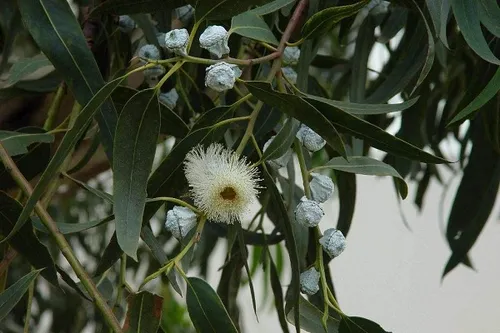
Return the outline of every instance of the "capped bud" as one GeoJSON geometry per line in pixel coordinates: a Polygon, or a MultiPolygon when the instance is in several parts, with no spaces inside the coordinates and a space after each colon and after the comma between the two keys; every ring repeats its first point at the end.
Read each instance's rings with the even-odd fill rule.
{"type": "Polygon", "coordinates": [[[307,227],[316,227],[324,215],[324,212],[317,202],[312,200],[308,200],[305,196],[301,198],[299,203],[296,207],[294,214],[295,214],[295,220],[300,224],[307,227]]]}
{"type": "Polygon", "coordinates": [[[297,63],[299,59],[300,55],[300,49],[297,47],[285,47],[282,58],[282,62],[286,65],[293,65],[297,63]]]}
{"type": "Polygon", "coordinates": [[[216,91],[221,92],[233,88],[235,82],[237,77],[241,76],[241,71],[236,65],[232,65],[224,62],[219,62],[215,64],[210,66],[206,70],[205,85],[215,90],[216,91]]]}
{"type": "MultiPolygon", "coordinates": [[[[292,156],[293,153],[291,149],[288,149],[285,154],[273,160],[268,160],[267,163],[272,167],[275,169],[279,169],[286,166],[290,160],[292,156]]],[[[264,153],[265,152],[273,140],[274,140],[275,136],[273,136],[264,144],[263,149],[264,153]]]]}
{"type": "Polygon", "coordinates": [[[315,152],[321,149],[325,146],[326,142],[323,138],[307,126],[302,124],[299,130],[296,135],[297,139],[303,144],[305,148],[312,152],[315,152]]]}
{"type": "Polygon", "coordinates": [[[160,59],[160,52],[156,46],[151,44],[148,44],[141,47],[138,53],[139,58],[144,58],[153,60],[157,60],[160,59]]]}
{"type": "Polygon", "coordinates": [[[189,32],[185,29],[174,29],[165,34],[165,45],[167,49],[179,55],[187,55],[187,47],[189,40],[189,32]]]}
{"type": "Polygon", "coordinates": [[[185,237],[192,228],[196,225],[197,221],[197,217],[195,213],[187,207],[179,206],[174,206],[173,209],[169,210],[166,218],[165,227],[175,238],[180,239],[185,237]]]}
{"type": "Polygon", "coordinates": [[[159,65],[155,65],[154,67],[148,68],[144,70],[144,76],[148,78],[156,78],[164,74],[165,73],[165,69],[163,66],[159,65]]]}
{"type": "Polygon", "coordinates": [[[293,84],[295,84],[297,81],[297,74],[293,68],[289,67],[284,67],[281,69],[284,76],[293,84]]]}
{"type": "Polygon", "coordinates": [[[311,267],[311,268],[305,271],[300,274],[300,288],[301,292],[308,295],[312,295],[318,292],[319,290],[319,285],[320,273],[313,267],[311,267]]]}
{"type": "Polygon", "coordinates": [[[330,228],[325,231],[323,236],[319,240],[319,242],[327,254],[332,258],[339,256],[343,252],[346,247],[346,240],[342,232],[334,228],[330,228]]]}
{"type": "Polygon", "coordinates": [[[194,8],[190,5],[184,5],[186,6],[179,7],[175,9],[175,15],[181,22],[185,24],[193,17],[194,13],[194,8]]]}
{"type": "Polygon", "coordinates": [[[135,22],[130,16],[126,15],[123,15],[119,16],[118,26],[121,31],[125,33],[129,33],[130,32],[135,28],[136,24],[135,22]]]}
{"type": "Polygon", "coordinates": [[[225,28],[221,26],[213,25],[206,28],[204,32],[200,35],[199,40],[200,46],[205,49],[219,58],[221,58],[223,54],[228,54],[230,50],[228,44],[228,40],[229,36],[225,28]]]}
{"type": "Polygon", "coordinates": [[[157,40],[159,45],[163,48],[167,47],[166,46],[165,38],[166,34],[161,32],[157,32],[159,33],[156,33],[157,40]]]}
{"type": "Polygon", "coordinates": [[[169,91],[164,93],[159,94],[159,100],[166,105],[171,109],[173,109],[175,107],[178,100],[179,96],[175,88],[174,88],[169,91]]]}
{"type": "Polygon", "coordinates": [[[312,199],[315,201],[322,203],[328,200],[332,196],[334,188],[334,185],[332,180],[329,176],[323,175],[316,173],[311,173],[312,179],[310,182],[310,187],[312,199]]]}

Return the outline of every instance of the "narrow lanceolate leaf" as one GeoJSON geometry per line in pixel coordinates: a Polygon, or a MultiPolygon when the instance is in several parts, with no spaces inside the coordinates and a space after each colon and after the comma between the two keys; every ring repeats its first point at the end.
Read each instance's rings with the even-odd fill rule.
{"type": "Polygon", "coordinates": [[[476,0],[479,11],[480,20],[489,31],[497,37],[500,37],[500,19],[499,21],[500,13],[500,8],[498,2],[495,0],[476,0]]]}
{"type": "Polygon", "coordinates": [[[163,302],[163,298],[146,291],[144,291],[137,294],[130,295],[127,300],[128,304],[128,308],[123,329],[124,333],[156,333],[159,327],[161,319],[163,302]]]}
{"type": "Polygon", "coordinates": [[[187,280],[187,289],[186,302],[190,318],[198,332],[214,332],[212,333],[225,332],[229,333],[233,332],[237,333],[238,332],[220,298],[210,285],[200,278],[190,277],[187,280]]]}
{"type": "Polygon", "coordinates": [[[47,74],[54,70],[54,68],[49,60],[43,55],[38,55],[31,58],[22,59],[14,63],[11,68],[9,72],[9,76],[7,82],[8,85],[13,85],[29,76],[32,80],[33,74],[39,71],[40,75],[37,76],[39,79],[43,73],[47,74]]]}
{"type": "MultiPolygon", "coordinates": [[[[312,304],[304,298],[305,297],[300,296],[298,305],[300,314],[300,328],[308,332],[317,333],[324,333],[325,330],[322,324],[322,319],[323,313],[312,304]]],[[[339,326],[340,320],[336,318],[330,316],[327,320],[327,328],[326,333],[338,333],[339,326]]],[[[296,325],[296,321],[289,311],[287,315],[287,319],[291,324],[296,325]]],[[[332,311],[334,315],[336,312],[332,311]]]]}
{"type": "Polygon", "coordinates": [[[287,333],[289,332],[285,314],[284,309],[284,303],[282,291],[282,287],[280,282],[279,275],[278,271],[270,253],[268,247],[266,253],[268,257],[270,269],[270,282],[274,297],[274,302],[278,316],[281,328],[283,332],[287,333]]]}
{"type": "Polygon", "coordinates": [[[304,24],[302,31],[303,38],[315,38],[323,35],[328,32],[339,22],[343,19],[351,16],[355,14],[369,2],[369,0],[364,0],[351,5],[330,7],[315,14],[304,24]]]}
{"type": "Polygon", "coordinates": [[[467,43],[480,57],[489,62],[500,65],[500,61],[492,52],[482,32],[478,10],[477,1],[463,0],[450,0],[454,15],[463,36],[467,43]]]}
{"type": "Polygon", "coordinates": [[[28,146],[34,143],[49,143],[53,142],[54,138],[53,134],[43,133],[30,133],[10,131],[0,131],[0,141],[9,154],[11,156],[15,156],[28,153],[28,146]]]}
{"type": "Polygon", "coordinates": [[[435,54],[435,46],[434,37],[430,26],[424,14],[416,2],[412,0],[413,3],[420,15],[423,22],[424,22],[427,33],[428,38],[427,39],[427,53],[425,62],[417,81],[413,89],[411,95],[415,90],[425,79],[431,70],[432,66],[434,62],[435,54]]]}
{"type": "Polygon", "coordinates": [[[338,171],[335,173],[336,177],[336,183],[339,200],[339,204],[337,224],[336,228],[341,231],[346,238],[350,229],[352,221],[354,215],[356,200],[356,174],[338,171]]]}
{"type": "Polygon", "coordinates": [[[72,177],[66,173],[63,173],[64,176],[75,183],[76,185],[85,190],[91,193],[109,203],[113,203],[113,196],[108,193],[94,188],[83,182],[76,179],[72,177]]]}
{"type": "Polygon", "coordinates": [[[297,0],[275,0],[271,2],[259,7],[253,9],[248,12],[258,15],[265,15],[276,11],[295,2],[297,0]]]}
{"type": "Polygon", "coordinates": [[[231,28],[229,33],[236,33],[242,36],[276,45],[279,43],[269,27],[263,19],[259,16],[255,14],[249,12],[245,12],[236,16],[232,18],[231,24],[231,28]]]}
{"type": "Polygon", "coordinates": [[[367,115],[384,114],[392,112],[402,111],[407,109],[414,105],[418,101],[419,97],[416,97],[402,103],[392,104],[366,104],[332,100],[312,95],[307,95],[308,98],[320,101],[331,105],[339,109],[354,115],[367,115]]]}
{"type": "Polygon", "coordinates": [[[295,138],[297,132],[301,123],[296,120],[297,119],[289,118],[281,129],[277,134],[264,152],[261,160],[271,160],[276,159],[284,155],[290,148],[295,138]]]}
{"type": "Polygon", "coordinates": [[[91,100],[81,111],[75,122],[74,126],[65,134],[54,155],[49,164],[41,176],[31,195],[24,206],[23,210],[10,234],[0,242],[7,241],[15,232],[21,228],[28,218],[33,210],[36,204],[43,194],[47,185],[49,185],[53,178],[58,172],[60,167],[79,139],[83,134],[90,123],[94,114],[99,106],[108,98],[113,91],[126,77],[121,77],[107,83],[91,100]]]}
{"type": "MultiPolygon", "coordinates": [[[[62,234],[71,234],[76,233],[90,229],[101,225],[114,220],[114,215],[110,215],[103,219],[80,223],[56,223],[59,230],[62,234]]],[[[35,216],[32,219],[32,223],[33,227],[40,231],[46,233],[50,233],[47,229],[42,223],[39,218],[35,216]]]]}
{"type": "Polygon", "coordinates": [[[452,119],[447,126],[449,126],[469,117],[495,96],[500,89],[500,66],[494,75],[484,89],[476,96],[472,102],[471,102],[452,119]]]}
{"type": "Polygon", "coordinates": [[[359,317],[350,317],[346,316],[342,318],[340,323],[338,333],[390,333],[383,329],[380,325],[372,321],[365,318],[359,317]]]}
{"type": "MultiPolygon", "coordinates": [[[[97,92],[105,83],[93,55],[88,46],[80,26],[67,2],[56,0],[19,0],[18,5],[25,25],[37,44],[59,73],[70,88],[79,104],[83,106],[87,104],[97,92]]],[[[111,160],[114,131],[116,126],[117,116],[113,104],[109,101],[105,102],[96,118],[99,124],[101,140],[109,159],[111,160]]]]}
{"type": "Polygon", "coordinates": [[[183,5],[183,1],[179,0],[108,0],[102,2],[94,8],[90,15],[92,17],[97,17],[103,14],[121,15],[128,14],[146,13],[162,11],[170,11],[175,8],[183,5]]]}
{"type": "Polygon", "coordinates": [[[262,6],[272,1],[268,0],[248,0],[244,1],[222,0],[187,0],[186,2],[192,5],[195,9],[195,15],[197,22],[205,19],[216,20],[221,20],[228,19],[241,13],[247,11],[250,7],[257,6],[262,6]]]}
{"type": "MultiPolygon", "coordinates": [[[[55,286],[59,286],[54,261],[46,247],[40,242],[34,233],[30,224],[26,224],[9,240],[9,244],[33,266],[38,269],[43,269],[42,276],[55,286]]],[[[0,190],[0,234],[5,236],[10,233],[18,217],[22,210],[22,205],[16,200],[12,198],[0,190]]]]}
{"type": "Polygon", "coordinates": [[[393,177],[398,185],[398,189],[402,198],[405,199],[408,193],[408,187],[406,183],[399,173],[391,166],[381,161],[365,156],[350,156],[348,161],[343,158],[339,157],[332,158],[332,159],[322,166],[317,167],[314,169],[331,169],[351,173],[378,176],[389,176],[393,177]]]}
{"type": "Polygon", "coordinates": [[[0,294],[0,321],[2,321],[9,313],[20,300],[27,291],[31,282],[37,277],[41,270],[34,270],[29,273],[20,279],[0,294]]]}
{"type": "Polygon", "coordinates": [[[135,258],[138,245],[146,197],[147,180],[152,168],[160,126],[160,118],[159,107],[154,89],[142,90],[132,97],[124,107],[118,120],[114,153],[113,181],[114,185],[114,211],[116,222],[117,239],[120,246],[127,255],[135,258]]]}

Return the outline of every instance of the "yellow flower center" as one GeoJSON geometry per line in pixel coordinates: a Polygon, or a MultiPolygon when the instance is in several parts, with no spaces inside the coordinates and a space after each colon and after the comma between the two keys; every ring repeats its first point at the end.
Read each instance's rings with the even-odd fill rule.
{"type": "Polygon", "coordinates": [[[226,187],[220,192],[220,196],[225,200],[233,200],[235,199],[237,195],[235,191],[232,187],[226,187]]]}

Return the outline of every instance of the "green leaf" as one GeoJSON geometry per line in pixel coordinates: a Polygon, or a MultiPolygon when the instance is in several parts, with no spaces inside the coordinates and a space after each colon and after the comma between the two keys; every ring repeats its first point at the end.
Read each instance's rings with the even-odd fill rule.
{"type": "Polygon", "coordinates": [[[355,115],[369,115],[384,114],[392,112],[402,111],[407,109],[414,105],[418,101],[419,97],[416,97],[402,103],[394,104],[368,104],[356,103],[341,101],[337,101],[333,100],[312,95],[306,95],[308,98],[326,103],[346,112],[355,115]]]}
{"type": "Polygon", "coordinates": [[[370,320],[360,317],[346,317],[348,316],[342,318],[339,328],[339,333],[390,333],[383,329],[380,325],[370,320]]]}
{"type": "MultiPolygon", "coordinates": [[[[89,222],[79,223],[56,223],[59,230],[62,234],[69,234],[78,233],[104,224],[114,220],[114,215],[110,215],[102,219],[89,222]]],[[[50,233],[42,223],[39,218],[35,216],[31,219],[33,227],[40,231],[46,233],[50,233]]]]}
{"type": "Polygon", "coordinates": [[[102,2],[90,13],[90,17],[97,17],[104,14],[119,15],[143,13],[149,13],[161,11],[170,11],[177,7],[183,6],[183,1],[179,0],[108,0],[103,2],[102,2]]]}
{"type": "Polygon", "coordinates": [[[348,173],[340,171],[335,172],[336,178],[336,184],[339,200],[339,210],[336,228],[342,232],[346,238],[348,233],[349,232],[354,214],[356,201],[356,175],[352,173],[348,173]]]}
{"type": "Polygon", "coordinates": [[[52,71],[53,69],[52,64],[44,55],[40,54],[35,56],[31,58],[27,58],[21,59],[13,64],[9,72],[9,76],[7,82],[8,85],[13,85],[27,76],[45,67],[52,67],[52,71]]]}
{"type": "Polygon", "coordinates": [[[231,27],[228,34],[236,33],[242,36],[250,38],[259,41],[270,43],[268,44],[278,45],[278,41],[265,21],[259,16],[250,12],[246,12],[233,17],[231,23],[231,27]]]}
{"type": "Polygon", "coordinates": [[[437,35],[440,29],[441,25],[441,10],[442,0],[425,0],[427,8],[431,17],[436,35],[437,35]]]}
{"type": "Polygon", "coordinates": [[[187,290],[186,301],[189,315],[194,325],[198,332],[212,332],[216,333],[221,332],[238,332],[234,324],[228,314],[221,300],[214,290],[202,279],[194,277],[188,277],[186,281],[187,283],[187,290]]]}
{"type": "Polygon", "coordinates": [[[43,173],[26,203],[11,233],[6,237],[0,243],[8,240],[23,225],[30,215],[36,204],[43,194],[47,185],[51,182],[62,164],[77,142],[86,130],[92,119],[93,115],[104,100],[108,98],[113,91],[126,77],[121,77],[107,83],[91,100],[80,112],[72,128],[67,132],[63,138],[49,164],[43,173]]]}
{"type": "MultiPolygon", "coordinates": [[[[9,240],[9,244],[31,264],[35,268],[41,269],[46,268],[41,272],[42,276],[55,286],[59,286],[54,262],[47,249],[38,239],[34,233],[31,225],[26,224],[9,240]]],[[[22,205],[16,200],[12,198],[0,190],[0,233],[6,235],[10,233],[18,217],[22,210],[22,205]]]]}
{"type": "Polygon", "coordinates": [[[315,14],[307,20],[302,29],[302,36],[304,39],[321,37],[331,31],[335,25],[343,19],[351,16],[355,14],[366,5],[369,3],[369,0],[364,0],[351,5],[330,7],[315,14]]]}
{"type": "Polygon", "coordinates": [[[290,5],[296,1],[297,0],[276,0],[263,5],[249,11],[247,12],[258,15],[264,15],[272,13],[286,6],[290,5]]]}
{"type": "Polygon", "coordinates": [[[349,156],[349,161],[341,157],[334,157],[324,165],[314,168],[314,170],[325,169],[331,169],[350,173],[377,176],[392,176],[398,185],[399,192],[402,198],[405,199],[408,193],[408,187],[406,183],[399,173],[391,166],[381,161],[365,156],[349,156]]]}
{"type": "MultiPolygon", "coordinates": [[[[313,333],[325,333],[325,330],[322,324],[322,319],[323,313],[312,304],[304,298],[305,297],[300,296],[298,305],[300,314],[300,328],[306,331],[313,333]]],[[[327,329],[326,333],[338,333],[340,319],[329,316],[327,320],[327,329]]],[[[290,311],[287,315],[287,319],[291,324],[296,325],[295,319],[293,317],[290,311]]]]}
{"type": "Polygon", "coordinates": [[[427,53],[425,62],[422,68],[421,72],[415,85],[412,90],[411,95],[415,92],[416,88],[423,82],[431,70],[434,62],[435,54],[435,48],[434,37],[432,31],[428,22],[427,21],[426,17],[416,2],[412,0],[413,5],[415,6],[420,15],[423,22],[424,22],[428,37],[427,42],[427,53]]]}
{"type": "Polygon", "coordinates": [[[450,14],[451,10],[451,5],[450,0],[442,0],[441,3],[441,14],[440,23],[441,25],[439,31],[439,38],[446,48],[450,49],[447,39],[447,30],[448,18],[450,14]]]}
{"type": "Polygon", "coordinates": [[[368,63],[368,59],[375,42],[375,24],[374,20],[370,15],[363,20],[359,29],[354,52],[351,62],[351,82],[349,92],[349,99],[353,102],[361,102],[365,100],[366,96],[366,87],[368,71],[367,69],[368,63]]]}
{"type": "Polygon", "coordinates": [[[127,299],[128,304],[128,308],[123,329],[124,333],[157,333],[161,321],[162,309],[164,298],[146,291],[143,291],[139,293],[130,295],[127,299]]]}
{"type": "Polygon", "coordinates": [[[125,253],[135,259],[139,240],[146,197],[147,180],[152,168],[160,126],[160,112],[155,89],[148,89],[139,92],[130,99],[123,109],[118,120],[114,152],[113,178],[114,190],[114,212],[116,220],[116,229],[118,243],[125,253]]]}
{"type": "Polygon", "coordinates": [[[489,31],[497,37],[500,37],[500,23],[499,19],[500,15],[500,8],[496,0],[477,0],[477,4],[479,11],[480,20],[489,31]]]}
{"type": "Polygon", "coordinates": [[[478,12],[477,1],[463,0],[450,0],[453,11],[458,25],[463,36],[467,43],[480,57],[489,62],[500,65],[500,61],[492,52],[481,30],[480,18],[478,12]]]}
{"type": "Polygon", "coordinates": [[[28,133],[9,131],[0,131],[0,141],[11,157],[28,153],[28,146],[35,143],[52,143],[54,140],[54,135],[47,133],[28,133]]]}
{"type": "Polygon", "coordinates": [[[274,138],[267,148],[263,153],[261,160],[271,160],[276,159],[282,156],[289,150],[291,146],[294,141],[296,134],[300,126],[300,122],[292,118],[289,118],[274,138]]]}
{"type": "Polygon", "coordinates": [[[40,270],[34,270],[29,273],[20,279],[3,292],[0,295],[0,321],[2,321],[9,313],[20,300],[28,289],[32,281],[34,281],[40,272],[40,270]]]}
{"type": "Polygon", "coordinates": [[[64,176],[75,183],[76,185],[85,190],[91,193],[107,202],[112,204],[113,203],[113,199],[112,195],[103,191],[101,191],[92,187],[87,184],[72,177],[66,173],[63,173],[64,176]]]}
{"type": "MultiPolygon", "coordinates": [[[[50,160],[50,144],[38,142],[28,147],[28,153],[18,156],[13,157],[14,162],[25,178],[29,181],[39,174],[44,171],[50,160]]],[[[16,186],[16,183],[3,164],[0,164],[0,190],[4,190],[16,186]]],[[[43,129],[35,127],[26,127],[18,130],[18,132],[29,133],[46,133],[43,129]]]]}
{"type": "Polygon", "coordinates": [[[278,317],[282,331],[287,333],[289,332],[285,314],[284,309],[284,304],[283,300],[282,287],[279,278],[279,274],[268,248],[266,248],[269,262],[270,270],[270,282],[274,297],[274,302],[278,316],[278,317]]]}
{"type": "Polygon", "coordinates": [[[221,20],[228,19],[248,10],[251,6],[259,6],[264,5],[270,2],[270,0],[248,0],[244,1],[222,0],[186,0],[187,3],[192,5],[195,9],[196,20],[200,21],[204,19],[215,20],[221,20]]]}
{"type": "MultiPolygon", "coordinates": [[[[92,53],[88,46],[79,23],[76,19],[67,2],[56,0],[19,0],[18,5],[25,25],[35,41],[63,78],[65,82],[70,88],[79,104],[83,106],[87,104],[105,83],[92,53]]],[[[101,140],[108,158],[112,159],[112,148],[117,115],[111,102],[105,102],[96,118],[99,125],[101,140]]]]}
{"type": "Polygon", "coordinates": [[[287,114],[305,124],[312,129],[326,140],[328,144],[343,156],[347,155],[342,139],[333,125],[315,108],[309,103],[297,96],[281,93],[274,91],[269,83],[256,81],[247,81],[245,83],[250,92],[256,97],[269,105],[277,108],[282,112],[287,114]]]}
{"type": "Polygon", "coordinates": [[[449,122],[447,126],[450,126],[468,117],[480,108],[495,96],[500,89],[500,67],[499,67],[492,78],[481,92],[477,96],[474,100],[469,103],[466,107],[453,117],[453,119],[449,122]]]}

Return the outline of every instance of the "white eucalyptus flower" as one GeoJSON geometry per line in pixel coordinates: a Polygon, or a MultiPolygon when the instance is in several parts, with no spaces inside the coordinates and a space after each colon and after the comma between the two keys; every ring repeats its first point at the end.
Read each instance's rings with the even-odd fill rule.
{"type": "Polygon", "coordinates": [[[305,196],[301,198],[299,203],[296,207],[294,213],[296,221],[300,224],[307,227],[316,227],[324,215],[323,209],[319,206],[318,202],[312,200],[308,200],[305,196]]]}
{"type": "Polygon", "coordinates": [[[175,238],[180,239],[184,238],[189,232],[197,223],[197,215],[190,209],[186,207],[180,206],[174,206],[173,209],[169,210],[166,218],[165,227],[175,238]]]}
{"type": "Polygon", "coordinates": [[[312,152],[315,152],[321,149],[325,146],[326,142],[324,139],[310,128],[303,124],[302,124],[299,130],[296,135],[297,139],[303,144],[305,148],[312,152]]]}
{"type": "MultiPolygon", "coordinates": [[[[293,153],[291,148],[287,150],[285,154],[273,160],[268,160],[267,162],[271,167],[275,169],[279,169],[286,166],[290,160],[292,156],[293,153]]],[[[275,136],[273,136],[264,144],[263,149],[264,153],[265,152],[273,140],[274,140],[275,136]]]]}
{"type": "Polygon", "coordinates": [[[151,59],[152,60],[159,60],[161,55],[160,52],[156,46],[151,44],[148,44],[141,47],[138,52],[138,56],[141,58],[151,59]]]}
{"type": "Polygon", "coordinates": [[[245,158],[217,143],[212,143],[206,150],[201,146],[194,147],[187,155],[184,164],[185,175],[191,190],[191,195],[196,206],[211,220],[231,224],[241,220],[242,215],[248,211],[250,204],[258,193],[258,168],[250,167],[245,158]]]}
{"type": "Polygon", "coordinates": [[[165,34],[165,45],[167,49],[179,55],[187,55],[187,46],[189,42],[189,32],[185,29],[174,29],[165,34]]]}
{"type": "Polygon", "coordinates": [[[207,27],[203,33],[199,36],[199,42],[201,47],[208,50],[212,54],[220,58],[225,54],[228,54],[230,51],[228,44],[228,40],[229,36],[228,33],[224,27],[215,25],[207,27]]]}
{"type": "Polygon", "coordinates": [[[308,295],[312,295],[318,292],[319,291],[319,287],[320,273],[313,267],[311,267],[311,268],[305,271],[300,274],[300,288],[301,292],[308,295]]]}
{"type": "Polygon", "coordinates": [[[215,64],[210,66],[206,69],[205,84],[208,87],[215,90],[215,91],[220,92],[231,89],[233,88],[237,77],[241,76],[241,70],[235,65],[229,64],[225,62],[219,62],[215,64]]]}
{"type": "Polygon", "coordinates": [[[319,242],[322,246],[325,251],[332,258],[339,256],[346,248],[346,240],[342,232],[334,228],[330,228],[325,231],[323,236],[319,240],[319,242]]]}
{"type": "Polygon", "coordinates": [[[135,22],[130,16],[126,15],[123,15],[119,16],[118,26],[121,31],[125,33],[128,33],[135,29],[136,24],[135,22]]]}
{"type": "Polygon", "coordinates": [[[282,58],[282,62],[286,65],[293,65],[297,63],[300,57],[300,50],[299,48],[295,46],[294,47],[290,47],[286,46],[284,50],[282,58]]]}
{"type": "Polygon", "coordinates": [[[328,176],[316,173],[311,173],[312,179],[310,182],[310,187],[312,199],[315,201],[322,203],[328,200],[332,196],[334,189],[334,185],[332,179],[328,176]]]}
{"type": "Polygon", "coordinates": [[[164,93],[159,94],[159,101],[165,104],[171,109],[175,108],[176,104],[178,100],[179,96],[175,88],[173,88],[169,91],[164,93]]]}
{"type": "Polygon", "coordinates": [[[297,76],[298,76],[294,69],[291,67],[284,67],[281,69],[283,74],[292,84],[296,84],[297,80],[297,76]]]}

